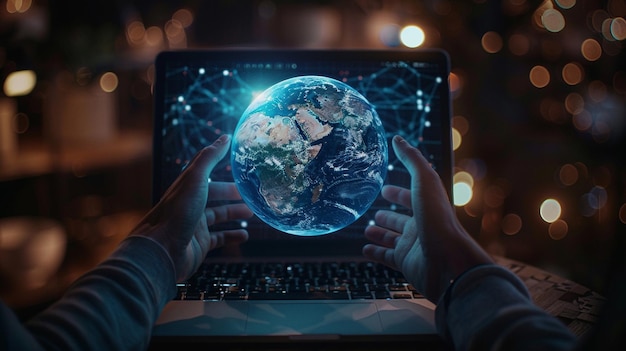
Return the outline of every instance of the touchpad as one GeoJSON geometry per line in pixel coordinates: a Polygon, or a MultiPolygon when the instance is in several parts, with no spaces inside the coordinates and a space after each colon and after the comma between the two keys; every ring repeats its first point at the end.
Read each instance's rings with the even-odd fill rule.
{"type": "Polygon", "coordinates": [[[245,332],[250,335],[286,335],[319,334],[362,335],[382,332],[382,326],[377,311],[376,305],[372,303],[353,303],[313,302],[302,302],[266,303],[261,302],[250,304],[248,312],[248,320],[245,332]]]}

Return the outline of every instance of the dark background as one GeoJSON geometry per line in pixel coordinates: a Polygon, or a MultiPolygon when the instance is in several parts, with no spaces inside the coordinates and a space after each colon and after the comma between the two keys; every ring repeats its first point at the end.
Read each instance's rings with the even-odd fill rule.
{"type": "Polygon", "coordinates": [[[23,216],[51,218],[59,222],[66,235],[64,258],[56,275],[44,284],[30,286],[14,282],[1,285],[2,296],[15,307],[25,307],[55,298],[72,279],[106,255],[150,206],[150,151],[153,63],[156,53],[164,49],[233,46],[355,48],[402,47],[398,40],[381,41],[380,30],[414,24],[425,30],[424,48],[443,48],[450,54],[452,65],[453,126],[463,135],[460,147],[454,151],[456,171],[466,171],[474,177],[473,196],[469,204],[457,207],[458,216],[471,235],[491,253],[530,263],[604,293],[606,273],[615,239],[626,221],[624,151],[626,77],[623,32],[607,32],[607,22],[626,16],[626,4],[622,1],[576,1],[572,8],[558,5],[575,1],[484,0],[364,1],[32,1],[24,12],[14,11],[13,0],[0,2],[0,82],[15,70],[32,69],[37,75],[37,84],[30,94],[13,98],[17,105],[15,123],[18,134],[16,157],[0,162],[0,219],[23,216]],[[114,134],[103,140],[66,141],[47,130],[57,117],[46,112],[62,77],[72,88],[67,95],[95,87],[104,72],[113,72],[120,79],[115,94],[114,134]],[[549,197],[558,200],[563,210],[558,223],[553,226],[540,218],[540,204],[549,197]],[[541,26],[541,15],[548,9],[558,10],[566,21],[563,29],[554,33],[541,26]],[[586,60],[580,47],[585,39],[594,39],[603,48],[599,60],[586,60]],[[535,65],[545,67],[551,75],[549,83],[540,89],[532,83],[530,72],[535,65]],[[574,63],[584,75],[573,85],[561,77],[564,66],[574,63]],[[169,22],[179,9],[186,9],[194,18],[186,27],[169,22]],[[36,155],[43,154],[48,166],[38,172],[36,155]],[[132,37],[132,28],[155,34],[132,37]],[[507,226],[511,218],[521,219],[521,226],[507,226]],[[590,122],[582,128],[577,120],[590,122]],[[567,230],[555,232],[557,224],[567,230]]]}

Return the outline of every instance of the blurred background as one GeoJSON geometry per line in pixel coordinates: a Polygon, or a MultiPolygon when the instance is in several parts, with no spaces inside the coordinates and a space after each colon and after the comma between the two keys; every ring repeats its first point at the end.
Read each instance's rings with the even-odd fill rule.
{"type": "Polygon", "coordinates": [[[316,48],[443,48],[450,54],[455,168],[454,201],[460,221],[488,252],[532,264],[602,293],[614,243],[626,222],[626,172],[623,153],[626,137],[626,1],[558,0],[472,0],[383,0],[309,1],[266,0],[242,1],[82,1],[0,0],[0,245],[0,296],[11,306],[26,313],[57,298],[74,279],[104,258],[150,207],[153,59],[160,50],[233,46],[316,48]]]}

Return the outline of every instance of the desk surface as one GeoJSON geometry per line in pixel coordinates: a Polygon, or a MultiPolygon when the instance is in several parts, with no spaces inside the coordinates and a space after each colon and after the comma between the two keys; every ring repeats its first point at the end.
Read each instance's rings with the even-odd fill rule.
{"type": "Polygon", "coordinates": [[[581,285],[538,268],[518,261],[502,257],[494,257],[497,263],[505,266],[521,278],[527,287],[535,304],[560,320],[577,336],[581,336],[591,329],[597,323],[602,307],[605,302],[605,297],[581,285]]]}

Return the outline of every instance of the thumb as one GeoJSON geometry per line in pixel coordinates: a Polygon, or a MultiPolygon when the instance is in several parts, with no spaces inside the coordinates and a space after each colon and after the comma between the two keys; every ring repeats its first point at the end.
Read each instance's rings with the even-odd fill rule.
{"type": "Polygon", "coordinates": [[[422,172],[420,165],[426,161],[420,151],[416,148],[410,145],[405,139],[398,135],[395,135],[392,140],[392,146],[397,157],[407,169],[413,178],[417,177],[422,172]]]}
{"type": "Polygon", "coordinates": [[[215,165],[227,154],[230,137],[226,135],[221,135],[214,143],[198,152],[189,165],[170,187],[163,197],[161,201],[172,202],[174,214],[180,215],[182,219],[189,215],[190,220],[195,221],[203,212],[207,202],[210,175],[215,165]]]}
{"type": "Polygon", "coordinates": [[[188,176],[192,178],[189,182],[196,184],[201,184],[198,182],[204,182],[208,183],[208,180],[212,171],[219,161],[224,158],[228,150],[230,138],[228,135],[222,135],[209,146],[202,149],[191,162],[189,166],[185,171],[190,173],[188,176]]]}

